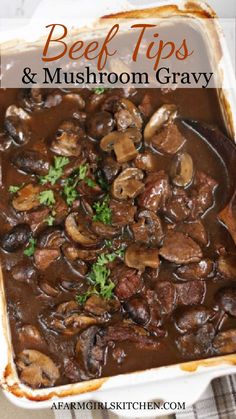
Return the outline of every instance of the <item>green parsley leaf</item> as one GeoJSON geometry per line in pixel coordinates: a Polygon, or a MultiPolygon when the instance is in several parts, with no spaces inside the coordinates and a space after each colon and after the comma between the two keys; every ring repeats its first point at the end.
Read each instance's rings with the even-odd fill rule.
{"type": "Polygon", "coordinates": [[[21,186],[14,185],[10,185],[8,191],[11,193],[16,193],[19,189],[20,191],[21,186]]]}
{"type": "Polygon", "coordinates": [[[96,184],[91,178],[85,178],[85,181],[88,186],[92,188],[93,188],[97,185],[96,184]]]}
{"type": "Polygon", "coordinates": [[[113,247],[112,240],[105,239],[104,242],[105,246],[109,248],[112,248],[113,247]]]}
{"type": "Polygon", "coordinates": [[[54,157],[54,166],[50,166],[48,174],[44,176],[40,176],[39,180],[42,185],[49,183],[50,183],[53,185],[57,182],[58,178],[59,180],[63,174],[63,167],[69,163],[69,159],[65,157],[57,156],[58,157],[54,157]]]}
{"type": "Polygon", "coordinates": [[[76,187],[79,181],[79,179],[75,180],[72,178],[67,178],[65,181],[65,183],[63,189],[63,194],[66,200],[67,205],[71,206],[76,199],[78,198],[79,194],[77,190],[76,191],[76,187]]]}
{"type": "Polygon", "coordinates": [[[112,298],[115,285],[109,278],[110,274],[110,269],[106,265],[114,261],[118,257],[124,257],[124,248],[122,247],[111,253],[102,254],[98,257],[96,262],[92,265],[91,270],[87,276],[88,279],[92,282],[93,286],[88,289],[86,293],[76,296],[76,299],[79,304],[84,304],[89,297],[93,294],[97,294],[106,299],[112,298]]]}
{"type": "Polygon", "coordinates": [[[98,293],[95,288],[96,287],[90,287],[85,293],[80,295],[78,293],[76,296],[76,300],[79,304],[83,305],[91,295],[98,294],[98,293]]]}
{"type": "Polygon", "coordinates": [[[51,190],[46,190],[41,192],[40,191],[39,198],[40,204],[44,205],[49,206],[53,205],[56,201],[55,202],[54,192],[51,190]]]}
{"type": "Polygon", "coordinates": [[[99,88],[95,88],[94,91],[95,94],[99,95],[103,94],[106,90],[106,89],[102,87],[97,87],[99,88]]]}
{"type": "Polygon", "coordinates": [[[28,246],[26,247],[24,251],[24,255],[28,256],[29,257],[34,255],[36,247],[36,241],[37,243],[36,239],[32,238],[30,238],[28,246]]]}
{"type": "Polygon", "coordinates": [[[78,174],[79,180],[84,180],[87,174],[88,170],[88,164],[83,164],[85,165],[80,165],[79,170],[79,176],[78,174]]]}
{"type": "Polygon", "coordinates": [[[109,196],[106,196],[102,202],[95,202],[93,205],[93,209],[94,209],[96,213],[93,217],[93,220],[96,221],[100,221],[104,223],[105,224],[111,224],[112,211],[111,210],[108,205],[109,201],[109,196]]]}
{"type": "Polygon", "coordinates": [[[52,226],[54,224],[55,218],[53,215],[49,215],[48,217],[43,220],[49,225],[47,226],[52,226]]]}

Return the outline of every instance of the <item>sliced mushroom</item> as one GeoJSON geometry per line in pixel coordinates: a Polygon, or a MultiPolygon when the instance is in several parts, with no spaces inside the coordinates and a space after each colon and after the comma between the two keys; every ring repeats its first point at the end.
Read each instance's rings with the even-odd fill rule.
{"type": "Polygon", "coordinates": [[[67,306],[64,313],[61,312],[63,308],[60,307],[63,303],[58,306],[58,309],[47,316],[42,317],[42,321],[49,329],[57,332],[62,334],[66,336],[73,336],[77,334],[83,330],[89,327],[98,323],[98,319],[80,312],[79,306],[77,303],[77,312],[73,307],[71,311],[67,306]]]}
{"type": "Polygon", "coordinates": [[[31,136],[30,128],[29,127],[30,117],[27,112],[25,112],[22,108],[18,108],[14,105],[12,105],[7,108],[5,116],[5,120],[4,125],[6,130],[10,136],[16,144],[20,145],[24,144],[28,142],[31,136]]]}
{"type": "Polygon", "coordinates": [[[225,225],[233,239],[235,244],[236,244],[236,210],[235,206],[236,194],[234,194],[234,196],[229,204],[219,213],[218,217],[225,225]]]}
{"type": "Polygon", "coordinates": [[[28,224],[18,224],[15,226],[1,238],[0,242],[0,246],[6,251],[9,252],[13,252],[18,250],[24,246],[28,241],[30,237],[31,233],[31,230],[28,224]]]}
{"type": "Polygon", "coordinates": [[[20,211],[29,211],[39,206],[40,204],[39,198],[39,194],[41,189],[38,185],[28,184],[22,188],[18,191],[16,196],[13,199],[12,204],[15,210],[20,211]]]}
{"type": "Polygon", "coordinates": [[[186,152],[177,155],[174,159],[171,165],[170,171],[170,175],[173,183],[177,186],[181,187],[185,187],[189,186],[192,181],[194,172],[193,161],[191,155],[186,152]]]}
{"type": "Polygon", "coordinates": [[[102,222],[98,221],[93,221],[91,224],[91,230],[98,236],[105,238],[111,238],[115,237],[119,234],[121,230],[119,227],[107,225],[102,222]]]}
{"type": "Polygon", "coordinates": [[[120,131],[114,131],[105,136],[100,142],[100,146],[103,151],[110,151],[114,149],[118,163],[124,163],[134,159],[137,156],[138,152],[133,144],[141,140],[141,135],[140,131],[136,128],[128,128],[127,130],[122,132],[120,131]]]}
{"type": "Polygon", "coordinates": [[[225,277],[229,279],[236,280],[236,255],[224,255],[219,257],[217,265],[218,267],[218,271],[225,277]]]}
{"type": "Polygon", "coordinates": [[[49,282],[45,280],[41,280],[39,283],[39,287],[40,289],[46,296],[51,297],[53,298],[58,296],[59,292],[59,291],[56,287],[52,286],[49,282]]]}
{"type": "Polygon", "coordinates": [[[217,353],[220,354],[234,353],[236,350],[236,329],[229,329],[231,330],[224,331],[217,334],[213,342],[213,346],[217,353]]]}
{"type": "Polygon", "coordinates": [[[76,346],[76,359],[82,374],[82,378],[86,379],[99,376],[100,374],[101,366],[103,362],[104,358],[105,346],[103,348],[99,343],[98,337],[99,335],[99,328],[95,326],[92,326],[85,331],[81,333],[78,339],[76,346]]]}
{"type": "Polygon", "coordinates": [[[86,224],[86,220],[80,215],[77,213],[70,213],[67,217],[65,221],[65,228],[67,233],[75,242],[85,246],[89,246],[94,245],[99,243],[99,239],[96,235],[91,232],[86,224]]]}
{"type": "Polygon", "coordinates": [[[132,140],[133,143],[139,143],[141,140],[142,136],[140,132],[137,128],[128,128],[128,129],[122,132],[118,131],[114,131],[104,136],[100,142],[100,146],[103,151],[109,152],[113,150],[116,143],[124,139],[128,139],[132,140]]]}
{"type": "Polygon", "coordinates": [[[132,245],[127,247],[126,251],[125,252],[125,263],[128,267],[137,269],[141,271],[144,271],[146,267],[151,267],[149,268],[157,269],[159,265],[159,260],[158,249],[146,248],[143,246],[139,246],[135,244],[132,245]]]}
{"type": "Polygon", "coordinates": [[[47,248],[56,249],[60,248],[65,241],[66,240],[62,229],[55,227],[51,226],[53,227],[48,227],[40,233],[37,237],[37,247],[42,248],[47,248]]]}
{"type": "Polygon", "coordinates": [[[45,157],[40,153],[36,151],[32,150],[23,150],[16,154],[13,158],[13,162],[16,167],[20,170],[26,173],[38,175],[46,175],[49,169],[49,163],[45,157]]]}
{"type": "Polygon", "coordinates": [[[77,124],[73,121],[64,121],[60,126],[56,134],[56,138],[52,142],[51,148],[53,152],[59,155],[70,157],[74,156],[77,157],[81,154],[81,141],[84,137],[84,132],[82,128],[77,124]]]}
{"type": "Polygon", "coordinates": [[[182,308],[175,313],[175,322],[178,329],[181,333],[183,333],[188,332],[204,325],[213,318],[214,315],[214,311],[202,305],[198,305],[200,306],[182,308]]]}
{"type": "Polygon", "coordinates": [[[33,388],[36,388],[53,386],[60,376],[59,369],[55,364],[49,357],[38,351],[30,349],[26,349],[21,352],[17,357],[16,363],[20,372],[20,379],[27,385],[33,388]]]}
{"type": "Polygon", "coordinates": [[[222,309],[228,314],[234,317],[236,317],[236,288],[230,287],[226,287],[219,290],[216,295],[216,300],[220,307],[222,309]]]}
{"type": "Polygon", "coordinates": [[[143,190],[144,189],[144,185],[141,181],[143,178],[143,173],[141,170],[134,168],[127,168],[115,179],[112,185],[112,193],[115,198],[119,199],[124,200],[128,198],[134,198],[138,196],[143,190]]]}
{"type": "Polygon", "coordinates": [[[144,132],[144,138],[145,142],[150,143],[151,140],[154,135],[162,128],[164,124],[171,122],[176,118],[177,113],[177,109],[175,105],[171,104],[166,104],[162,106],[154,113],[145,127],[144,132]]]}
{"type": "Polygon", "coordinates": [[[115,123],[112,114],[106,111],[100,111],[102,112],[92,113],[86,121],[86,125],[87,131],[89,136],[94,139],[99,140],[108,134],[114,129],[115,123]]]}
{"type": "Polygon", "coordinates": [[[157,156],[152,153],[146,151],[143,153],[139,153],[135,160],[135,166],[139,169],[143,170],[147,172],[154,172],[158,171],[159,165],[159,160],[157,156]]]}
{"type": "Polygon", "coordinates": [[[135,241],[142,243],[147,243],[154,246],[159,244],[162,242],[164,235],[160,218],[153,212],[148,210],[144,210],[138,213],[138,217],[139,221],[131,225],[130,227],[133,233],[135,241]]]}
{"type": "Polygon", "coordinates": [[[150,312],[148,304],[144,297],[140,296],[132,296],[128,301],[124,303],[124,307],[126,311],[134,322],[140,325],[143,325],[147,324],[150,319],[150,312]]]}
{"type": "Polygon", "coordinates": [[[67,243],[63,245],[62,250],[63,253],[67,259],[71,262],[75,261],[79,259],[90,262],[90,261],[94,261],[97,258],[98,252],[97,248],[96,250],[80,249],[69,243],[67,243]]]}
{"type": "Polygon", "coordinates": [[[79,110],[83,110],[85,107],[85,101],[80,94],[76,93],[69,93],[63,96],[63,101],[71,101],[75,103],[78,109],[79,110]]]}
{"type": "Polygon", "coordinates": [[[118,111],[115,115],[116,120],[118,129],[122,131],[125,130],[130,127],[136,127],[139,131],[140,129],[141,131],[143,122],[142,118],[141,113],[137,107],[128,99],[124,98],[122,98],[118,103],[118,111]]]}

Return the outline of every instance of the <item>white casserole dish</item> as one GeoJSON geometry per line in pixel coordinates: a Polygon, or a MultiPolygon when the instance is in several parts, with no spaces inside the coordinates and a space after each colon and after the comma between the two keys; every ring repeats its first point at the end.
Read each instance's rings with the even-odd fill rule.
{"type": "MultiPolygon", "coordinates": [[[[50,407],[54,401],[58,400],[68,402],[93,400],[102,402],[109,401],[117,402],[134,401],[149,401],[160,400],[178,402],[185,402],[187,406],[192,404],[198,399],[212,379],[224,375],[236,372],[236,354],[189,362],[171,366],[163,367],[105,378],[48,389],[33,390],[24,385],[19,381],[16,371],[13,357],[14,357],[7,314],[2,275],[0,271],[0,345],[1,349],[0,366],[0,383],[9,399],[18,406],[31,409],[36,409],[50,407]]],[[[194,18],[204,32],[212,63],[220,59],[220,48],[224,53],[221,61],[220,76],[225,80],[230,81],[229,86],[234,86],[229,89],[223,89],[219,91],[219,100],[229,136],[236,141],[236,88],[225,41],[217,21],[209,25],[206,18],[201,21],[200,17],[215,17],[214,12],[205,4],[197,2],[159,2],[156,8],[144,9],[140,6],[135,7],[121,1],[111,6],[107,0],[102,2],[90,3],[90,9],[88,13],[93,9],[92,21],[98,16],[119,13],[113,17],[127,17],[131,18],[144,17],[169,17],[184,14],[194,18]],[[119,12],[124,12],[120,16],[119,12]]],[[[43,2],[39,7],[35,15],[40,18],[47,9],[48,21],[54,13],[51,2],[43,2]]],[[[67,10],[71,10],[69,6],[73,2],[69,1],[65,4],[57,3],[58,15],[68,17],[67,10]]],[[[148,411],[143,410],[138,413],[140,417],[157,416],[163,414],[163,410],[148,411]]],[[[137,417],[137,411],[133,410],[122,411],[122,416],[131,417],[137,417]]],[[[27,27],[22,29],[21,34],[27,33],[27,27]]],[[[121,410],[112,412],[121,414],[121,410]]]]}

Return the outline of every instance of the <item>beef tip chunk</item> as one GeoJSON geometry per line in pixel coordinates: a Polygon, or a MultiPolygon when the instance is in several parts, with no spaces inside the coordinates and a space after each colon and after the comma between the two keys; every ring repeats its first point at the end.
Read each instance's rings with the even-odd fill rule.
{"type": "Polygon", "coordinates": [[[134,322],[138,324],[143,325],[147,324],[150,318],[150,313],[148,304],[144,297],[138,295],[132,297],[126,302],[124,303],[124,307],[126,311],[134,322]]]}
{"type": "Polygon", "coordinates": [[[191,331],[204,325],[213,318],[214,314],[214,311],[202,305],[195,307],[189,307],[178,309],[174,316],[175,322],[177,328],[181,333],[185,333],[191,331]]]}
{"type": "Polygon", "coordinates": [[[235,193],[231,201],[228,206],[227,206],[219,213],[218,217],[220,221],[224,223],[224,224],[228,230],[233,239],[235,244],[236,244],[236,207],[235,202],[236,204],[235,193]]]}
{"type": "Polygon", "coordinates": [[[153,212],[148,210],[144,210],[139,213],[137,217],[139,221],[131,225],[130,228],[134,236],[135,242],[139,243],[148,244],[153,246],[157,246],[162,242],[164,235],[160,218],[153,212]]]}
{"type": "Polygon", "coordinates": [[[86,126],[88,135],[92,138],[98,140],[102,139],[102,138],[108,134],[114,129],[115,123],[112,114],[106,111],[101,111],[94,114],[94,113],[89,116],[86,122],[86,126]]]}
{"type": "Polygon", "coordinates": [[[162,248],[160,249],[159,253],[162,257],[171,262],[178,264],[188,264],[194,262],[199,262],[203,256],[202,251],[199,245],[193,240],[189,237],[182,233],[181,232],[169,231],[164,239],[162,248]]]}
{"type": "Polygon", "coordinates": [[[213,275],[214,270],[214,266],[213,262],[209,259],[202,259],[201,261],[197,263],[193,263],[186,265],[180,266],[176,271],[177,276],[181,279],[184,280],[192,280],[205,279],[213,275]]]}
{"type": "Polygon", "coordinates": [[[183,357],[189,357],[194,359],[200,356],[205,356],[212,353],[212,343],[215,335],[215,331],[213,325],[208,323],[201,327],[196,331],[184,334],[184,335],[179,337],[176,342],[177,346],[183,357]]]}
{"type": "Polygon", "coordinates": [[[221,289],[216,293],[216,300],[221,308],[228,314],[234,317],[236,317],[236,288],[230,287],[226,287],[221,289]]]}
{"type": "Polygon", "coordinates": [[[118,226],[125,226],[134,222],[134,217],[137,211],[137,207],[133,205],[132,206],[132,201],[120,201],[112,199],[109,206],[112,212],[112,223],[118,226]]]}
{"type": "Polygon", "coordinates": [[[172,282],[168,281],[162,281],[157,283],[155,288],[157,299],[160,305],[160,309],[162,314],[167,315],[171,314],[174,310],[175,309],[177,300],[176,299],[177,296],[175,286],[172,282]]]}
{"type": "Polygon", "coordinates": [[[222,276],[228,279],[235,280],[236,280],[236,255],[223,255],[218,258],[217,266],[218,270],[222,276]]]}
{"type": "Polygon", "coordinates": [[[190,213],[189,203],[189,199],[186,192],[183,189],[179,188],[175,188],[174,187],[172,196],[168,201],[166,205],[166,208],[165,213],[167,217],[168,218],[172,221],[176,223],[186,220],[189,217],[190,213]]]}
{"type": "Polygon", "coordinates": [[[156,150],[161,152],[164,153],[171,154],[171,155],[176,153],[182,148],[186,141],[182,134],[180,132],[176,124],[172,123],[168,123],[164,128],[162,128],[160,132],[153,136],[151,141],[152,145],[156,150]]]}
{"type": "Polygon", "coordinates": [[[224,331],[217,334],[213,342],[213,346],[217,354],[222,354],[235,353],[236,351],[236,332],[235,328],[230,330],[224,331]]]}
{"type": "Polygon", "coordinates": [[[117,297],[121,300],[125,300],[129,298],[138,292],[142,286],[142,282],[140,276],[136,270],[128,268],[124,265],[120,265],[115,268],[115,272],[113,273],[112,274],[111,278],[116,284],[116,286],[114,292],[117,297]]]}
{"type": "Polygon", "coordinates": [[[20,170],[24,172],[30,174],[39,175],[44,175],[48,173],[49,167],[49,163],[47,159],[40,153],[36,151],[32,150],[23,150],[14,155],[13,160],[14,165],[20,170]]]}
{"type": "Polygon", "coordinates": [[[50,213],[50,208],[46,207],[45,208],[41,208],[25,214],[24,219],[30,226],[33,233],[35,233],[39,231],[44,227],[46,226],[46,220],[50,213]]]}
{"type": "Polygon", "coordinates": [[[205,245],[207,245],[208,241],[208,235],[206,230],[201,220],[197,220],[193,222],[185,222],[181,224],[178,228],[178,231],[180,231],[187,235],[200,244],[205,245]]]}
{"type": "Polygon", "coordinates": [[[155,338],[151,337],[149,333],[143,328],[124,321],[125,322],[120,322],[113,325],[108,326],[105,333],[104,340],[106,343],[113,342],[124,342],[129,341],[137,344],[140,348],[145,349],[151,349],[151,350],[159,348],[159,342],[155,338]]]}
{"type": "Polygon", "coordinates": [[[99,335],[100,329],[96,326],[91,326],[86,330],[81,333],[78,339],[76,346],[76,360],[78,364],[81,374],[81,378],[86,380],[86,379],[98,377],[100,374],[102,365],[104,361],[105,346],[101,345],[101,340],[99,335]]]}
{"type": "Polygon", "coordinates": [[[150,118],[154,111],[152,104],[152,99],[150,95],[149,94],[145,94],[143,97],[141,102],[139,106],[139,109],[144,117],[146,118],[150,118]]]}
{"type": "Polygon", "coordinates": [[[191,218],[195,220],[195,219],[204,214],[207,210],[213,206],[214,202],[214,192],[218,184],[214,179],[202,172],[196,171],[195,177],[192,190],[191,189],[190,197],[192,201],[191,218]]]}
{"type": "Polygon", "coordinates": [[[146,208],[151,211],[156,212],[159,210],[163,210],[167,201],[171,194],[171,189],[169,183],[169,179],[165,172],[162,170],[147,177],[145,185],[145,189],[138,198],[138,203],[140,207],[146,208]]]}
{"type": "Polygon", "coordinates": [[[57,249],[50,249],[47,248],[43,249],[36,249],[35,253],[34,254],[35,266],[36,264],[37,269],[41,270],[45,270],[46,269],[54,262],[60,257],[61,253],[59,248],[57,249]]]}
{"type": "Polygon", "coordinates": [[[205,296],[206,290],[206,286],[205,281],[194,280],[196,281],[191,281],[181,284],[176,284],[177,302],[178,305],[198,305],[203,303],[205,296]]]}

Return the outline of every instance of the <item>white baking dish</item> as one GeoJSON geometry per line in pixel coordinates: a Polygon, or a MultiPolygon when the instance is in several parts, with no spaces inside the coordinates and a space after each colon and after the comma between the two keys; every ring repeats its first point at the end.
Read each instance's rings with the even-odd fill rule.
{"type": "MultiPolygon", "coordinates": [[[[187,406],[193,404],[200,396],[213,378],[232,373],[236,373],[236,354],[202,360],[126,374],[48,389],[33,390],[19,382],[13,358],[13,351],[7,314],[2,275],[0,271],[0,345],[1,349],[0,366],[0,383],[6,394],[12,402],[22,407],[33,409],[50,407],[53,401],[62,400],[66,402],[94,400],[103,402],[108,401],[119,402],[163,400],[177,402],[185,402],[187,406]]],[[[172,16],[185,14],[196,19],[196,21],[204,31],[205,37],[211,56],[212,63],[219,58],[219,47],[216,51],[216,46],[219,41],[224,52],[221,64],[221,77],[230,81],[230,89],[219,90],[219,99],[229,135],[236,141],[236,87],[232,88],[234,76],[231,67],[226,45],[217,21],[209,26],[206,19],[200,20],[201,16],[213,17],[214,13],[209,7],[202,3],[172,2],[159,2],[157,7],[143,10],[141,6],[135,7],[120,1],[111,5],[106,1],[91,3],[93,11],[93,20],[100,15],[122,12],[126,13],[118,16],[134,18],[141,17],[155,17],[172,16]]],[[[39,18],[44,12],[46,6],[49,20],[52,3],[47,1],[47,5],[43,2],[35,13],[39,18]]],[[[70,8],[71,1],[66,2],[66,9],[57,1],[58,15],[69,17],[67,12],[70,8]]],[[[153,411],[143,410],[138,413],[139,417],[157,416],[163,414],[163,410],[153,411]]],[[[137,417],[137,410],[127,410],[121,414],[127,417],[137,417]]],[[[20,34],[27,32],[27,27],[20,34]]],[[[80,4],[80,17],[81,15],[81,2],[80,4]]],[[[55,13],[53,8],[51,16],[55,13]]],[[[120,410],[114,413],[121,413],[120,410]]]]}

